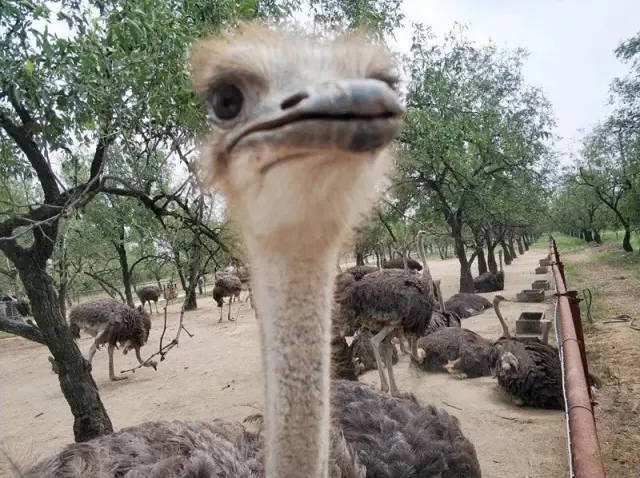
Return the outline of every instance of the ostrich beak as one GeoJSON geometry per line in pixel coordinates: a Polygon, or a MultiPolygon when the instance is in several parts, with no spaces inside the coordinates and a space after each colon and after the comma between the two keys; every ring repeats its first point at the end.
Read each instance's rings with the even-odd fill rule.
{"type": "Polygon", "coordinates": [[[294,92],[274,102],[274,107],[242,128],[237,133],[230,135],[225,150],[230,154],[234,150],[260,142],[265,142],[290,148],[293,156],[297,156],[293,151],[304,151],[315,148],[315,143],[327,145],[344,152],[354,154],[371,152],[386,146],[399,134],[405,109],[395,91],[382,81],[370,79],[356,79],[317,84],[294,92]]]}

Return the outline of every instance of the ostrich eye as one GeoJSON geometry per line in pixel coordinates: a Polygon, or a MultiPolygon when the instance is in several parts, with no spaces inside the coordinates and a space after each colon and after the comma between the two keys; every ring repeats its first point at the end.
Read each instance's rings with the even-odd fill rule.
{"type": "Polygon", "coordinates": [[[241,113],[244,102],[244,97],[242,91],[235,85],[231,83],[223,83],[217,85],[210,89],[208,96],[208,100],[212,111],[216,118],[223,121],[229,121],[234,119],[241,113]]]}

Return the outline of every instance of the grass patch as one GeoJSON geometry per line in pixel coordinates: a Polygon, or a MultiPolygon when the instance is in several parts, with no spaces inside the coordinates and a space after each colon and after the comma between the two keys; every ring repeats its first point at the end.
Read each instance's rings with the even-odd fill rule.
{"type": "Polygon", "coordinates": [[[7,332],[0,331],[0,340],[14,336],[12,335],[14,334],[5,333],[7,332]]]}

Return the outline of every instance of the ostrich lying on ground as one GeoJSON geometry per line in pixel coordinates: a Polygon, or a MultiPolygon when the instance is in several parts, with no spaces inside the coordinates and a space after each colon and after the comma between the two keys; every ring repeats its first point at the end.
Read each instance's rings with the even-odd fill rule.
{"type": "Polygon", "coordinates": [[[96,352],[103,344],[108,344],[109,366],[109,374],[110,380],[114,381],[126,379],[126,376],[116,376],[114,371],[113,352],[118,345],[124,346],[123,353],[126,354],[129,350],[134,349],[137,361],[146,367],[152,367],[157,371],[157,363],[152,360],[144,362],[140,354],[140,348],[145,345],[148,339],[152,321],[143,306],[133,308],[114,299],[100,299],[94,301],[78,305],[71,310],[69,317],[69,331],[75,339],[80,338],[80,331],[84,330],[95,339],[89,351],[88,360],[91,363],[96,352]]]}
{"type": "MultiPolygon", "coordinates": [[[[383,269],[405,269],[405,260],[402,258],[393,258],[383,263],[382,266],[383,269]]],[[[423,269],[422,265],[417,261],[410,258],[406,258],[406,264],[407,268],[417,273],[423,269]]]]}
{"type": "Polygon", "coordinates": [[[136,293],[144,309],[145,303],[149,303],[150,314],[152,314],[151,302],[154,301],[156,309],[156,313],[159,314],[157,303],[159,299],[162,294],[160,287],[154,286],[144,286],[136,289],[136,293]]]}
{"type": "MultiPolygon", "coordinates": [[[[372,341],[373,336],[369,330],[363,327],[357,331],[350,346],[350,355],[352,360],[355,365],[356,374],[360,375],[369,370],[377,369],[374,351],[372,341]]],[[[397,350],[394,346],[392,349],[392,365],[396,365],[400,359],[397,350]]],[[[390,366],[386,361],[386,355],[382,357],[385,366],[390,366]]]]}
{"type": "Polygon", "coordinates": [[[75,476],[180,477],[208,476],[281,478],[421,476],[427,478],[478,478],[482,475],[473,445],[462,434],[457,419],[434,407],[420,405],[415,399],[397,400],[358,383],[330,380],[331,291],[338,251],[350,230],[370,208],[382,188],[378,187],[392,158],[391,141],[400,132],[403,107],[391,86],[392,55],[377,43],[354,34],[328,41],[256,27],[199,43],[191,58],[196,88],[207,96],[215,132],[208,137],[202,159],[229,208],[229,215],[238,226],[250,260],[256,308],[260,316],[265,386],[265,438],[230,422],[155,422],[142,424],[84,443],[72,445],[23,476],[38,476],[75,476]]]}
{"type": "Polygon", "coordinates": [[[491,292],[504,290],[504,281],[505,277],[504,274],[502,256],[503,250],[498,251],[500,267],[499,271],[496,273],[488,271],[479,276],[474,279],[474,288],[476,292],[491,292]]]}
{"type": "Polygon", "coordinates": [[[410,352],[414,360],[420,362],[422,358],[417,348],[417,338],[425,334],[429,325],[436,301],[433,290],[434,285],[426,260],[423,243],[426,232],[418,231],[418,249],[424,268],[421,278],[405,270],[385,269],[368,274],[347,288],[340,300],[341,313],[345,316],[348,323],[363,326],[375,333],[372,342],[381,384],[381,390],[385,392],[389,391],[394,396],[400,396],[393,374],[392,358],[393,346],[391,338],[399,335],[401,331],[409,336],[410,352]],[[382,348],[386,356],[387,371],[389,378],[388,383],[384,373],[384,367],[380,352],[382,348]]]}
{"type": "Polygon", "coordinates": [[[231,317],[231,297],[239,297],[242,290],[242,284],[240,280],[236,275],[226,274],[216,278],[213,293],[213,299],[216,301],[217,305],[220,309],[220,317],[219,322],[223,321],[223,312],[222,310],[224,302],[224,297],[228,297],[230,298],[228,306],[228,321],[235,321],[231,317]]]}
{"type": "Polygon", "coordinates": [[[435,280],[434,282],[435,290],[434,290],[438,305],[438,308],[434,308],[430,322],[425,333],[426,336],[442,328],[454,327],[461,328],[461,321],[457,314],[447,309],[443,299],[441,288],[441,280],[435,280]]]}
{"type": "Polygon", "coordinates": [[[448,311],[455,313],[458,317],[462,319],[477,315],[492,307],[492,303],[485,297],[471,293],[457,293],[452,296],[445,302],[445,306],[448,311]]]}

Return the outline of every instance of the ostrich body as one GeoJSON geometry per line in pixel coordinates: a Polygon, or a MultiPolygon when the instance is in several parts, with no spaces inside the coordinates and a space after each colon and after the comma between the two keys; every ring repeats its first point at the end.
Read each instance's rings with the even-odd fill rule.
{"type": "MultiPolygon", "coordinates": [[[[433,406],[421,406],[414,397],[404,401],[382,395],[370,387],[347,380],[334,380],[331,387],[332,429],[327,470],[331,478],[348,478],[418,476],[426,478],[481,478],[481,473],[474,447],[463,435],[457,418],[433,406]]],[[[214,420],[210,422],[198,421],[160,421],[143,423],[87,442],[68,445],[61,453],[39,463],[21,476],[25,478],[62,477],[73,478],[121,476],[127,478],[191,478],[198,477],[253,478],[263,475],[265,436],[243,424],[214,420]]],[[[245,419],[246,423],[261,417],[252,416],[245,419]]]]}
{"type": "Polygon", "coordinates": [[[157,371],[157,363],[151,359],[145,363],[140,356],[140,348],[147,343],[152,321],[143,306],[132,308],[114,299],[100,299],[94,301],[78,305],[71,310],[69,317],[69,331],[75,339],[80,338],[80,331],[84,330],[95,339],[89,351],[88,360],[90,364],[96,352],[104,344],[108,344],[109,366],[109,374],[110,380],[114,381],[126,379],[126,376],[116,376],[114,371],[113,352],[117,346],[124,346],[123,353],[126,354],[129,350],[133,349],[139,363],[147,367],[152,367],[157,371]]]}
{"type": "Polygon", "coordinates": [[[433,281],[426,262],[423,243],[425,232],[421,230],[418,234],[418,250],[424,265],[423,277],[418,277],[407,270],[385,269],[370,273],[347,288],[339,304],[349,323],[363,326],[375,333],[372,342],[383,393],[388,391],[395,396],[400,396],[393,374],[392,358],[393,346],[390,338],[395,337],[402,339],[401,333],[409,337],[411,356],[419,363],[422,358],[417,348],[417,338],[425,334],[429,325],[436,300],[433,291],[433,281]],[[383,345],[386,356],[387,371],[389,378],[388,383],[384,373],[384,364],[380,352],[383,345]]]}
{"type": "Polygon", "coordinates": [[[230,299],[228,306],[228,321],[235,321],[231,317],[231,297],[239,297],[242,290],[242,284],[240,279],[234,275],[226,274],[216,278],[213,293],[213,299],[216,301],[217,305],[220,309],[220,317],[219,322],[223,320],[222,310],[224,302],[224,297],[229,297],[230,299]]]}
{"type": "Polygon", "coordinates": [[[428,335],[442,328],[452,327],[457,328],[461,327],[461,321],[459,316],[454,312],[448,310],[443,300],[440,280],[434,280],[434,295],[438,304],[438,308],[434,308],[430,322],[424,335],[428,335]]]}
{"type": "MultiPolygon", "coordinates": [[[[383,269],[405,269],[405,262],[404,258],[393,258],[383,263],[382,266],[383,269]]],[[[406,267],[412,271],[418,272],[423,269],[422,265],[417,261],[410,258],[406,258],[406,267]]]]}
{"type": "Polygon", "coordinates": [[[346,291],[351,285],[360,280],[366,275],[379,270],[378,268],[371,266],[354,266],[348,269],[344,272],[339,273],[335,278],[334,283],[334,301],[336,304],[332,312],[332,322],[337,322],[343,336],[353,336],[358,329],[357,324],[348,322],[339,305],[342,297],[344,297],[346,291]]]}
{"type": "MultiPolygon", "coordinates": [[[[369,329],[363,327],[357,331],[350,346],[350,356],[355,365],[357,375],[360,375],[369,370],[377,369],[377,365],[374,351],[372,341],[373,336],[369,329]]],[[[392,349],[392,361],[391,365],[396,365],[400,359],[397,350],[394,346],[392,349]]],[[[385,367],[390,365],[386,361],[386,356],[382,356],[385,367]]]]}
{"type": "Polygon", "coordinates": [[[4,316],[9,320],[14,321],[28,323],[29,325],[36,326],[32,320],[24,320],[24,314],[20,310],[18,299],[15,299],[9,296],[4,296],[0,301],[0,316],[4,316]]]}
{"type": "Polygon", "coordinates": [[[496,273],[488,271],[474,279],[474,288],[476,292],[491,292],[504,290],[504,275],[502,255],[504,251],[500,250],[498,251],[500,267],[499,271],[496,273]]]}
{"type": "Polygon", "coordinates": [[[149,304],[150,315],[152,313],[151,302],[154,301],[156,309],[156,314],[159,314],[157,303],[162,294],[160,287],[154,286],[144,286],[136,289],[136,293],[141,303],[144,309],[145,303],[149,304]]]}
{"type": "Polygon", "coordinates": [[[453,312],[462,319],[481,314],[483,311],[492,307],[492,303],[485,297],[471,293],[458,293],[451,296],[445,303],[446,310],[453,312]]]}
{"type": "Polygon", "coordinates": [[[237,223],[249,256],[256,308],[260,316],[265,392],[264,440],[248,435],[237,425],[216,421],[209,430],[192,422],[148,423],[116,433],[70,447],[41,466],[35,476],[61,476],[59,463],[72,463],[82,476],[99,476],[95,469],[111,475],[134,477],[197,476],[291,478],[424,476],[445,478],[481,476],[473,445],[462,435],[457,420],[441,410],[386,396],[355,382],[330,381],[331,294],[339,249],[349,232],[370,209],[381,189],[377,186],[392,162],[391,141],[399,132],[404,109],[391,85],[392,55],[370,39],[353,34],[328,41],[260,27],[245,27],[239,31],[200,42],[190,56],[195,87],[205,95],[212,112],[213,131],[202,150],[203,169],[210,172],[210,182],[225,198],[230,217],[237,223]]]}

